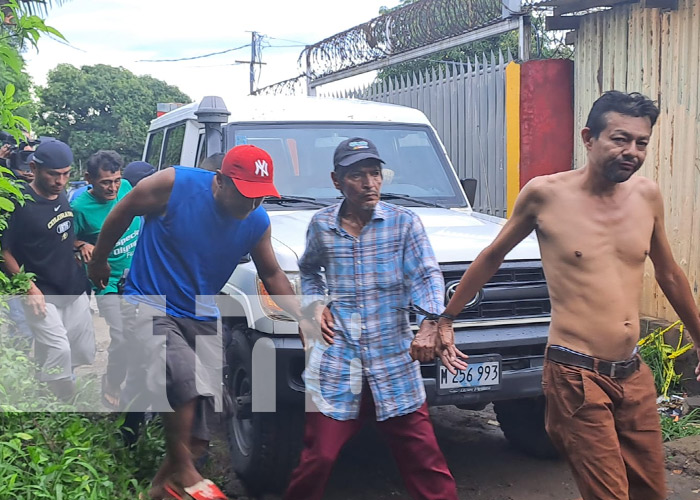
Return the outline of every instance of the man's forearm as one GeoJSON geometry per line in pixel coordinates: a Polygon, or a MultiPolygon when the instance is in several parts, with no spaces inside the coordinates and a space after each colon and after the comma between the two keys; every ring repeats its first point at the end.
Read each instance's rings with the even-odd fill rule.
{"type": "Polygon", "coordinates": [[[656,278],[666,296],[681,320],[684,324],[696,347],[700,347],[700,314],[694,300],[689,284],[685,275],[680,268],[677,268],[669,278],[665,279],[656,278]]]}
{"type": "Polygon", "coordinates": [[[469,300],[471,300],[476,294],[498,269],[503,261],[503,257],[495,254],[488,248],[480,253],[468,269],[461,279],[457,291],[450,300],[445,310],[445,313],[455,316],[459,314],[469,300]]]}
{"type": "Polygon", "coordinates": [[[280,271],[270,276],[261,277],[266,290],[272,297],[276,304],[298,320],[302,317],[302,313],[299,299],[295,293],[287,277],[284,272],[280,271]]]}
{"type": "Polygon", "coordinates": [[[20,272],[20,267],[13,255],[8,250],[3,250],[2,253],[3,262],[2,267],[6,270],[9,275],[14,275],[20,272]]]}
{"type": "Polygon", "coordinates": [[[135,217],[117,204],[107,217],[100,232],[92,254],[92,260],[96,262],[101,262],[106,261],[110,253],[119,239],[126,231],[135,217]]]}

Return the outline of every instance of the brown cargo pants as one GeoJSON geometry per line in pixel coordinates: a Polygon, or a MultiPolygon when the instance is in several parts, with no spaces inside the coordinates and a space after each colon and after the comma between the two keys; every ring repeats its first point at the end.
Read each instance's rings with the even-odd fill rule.
{"type": "Polygon", "coordinates": [[[653,378],[650,369],[642,361],[640,369],[625,379],[615,379],[589,370],[544,360],[543,387],[546,400],[546,429],[554,445],[568,461],[580,492],[584,500],[661,500],[666,498],[664,456],[653,378]]]}

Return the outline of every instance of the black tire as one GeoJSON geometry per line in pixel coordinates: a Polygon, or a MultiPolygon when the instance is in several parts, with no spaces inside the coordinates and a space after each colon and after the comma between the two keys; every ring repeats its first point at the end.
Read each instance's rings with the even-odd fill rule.
{"type": "Polygon", "coordinates": [[[494,408],[500,426],[506,438],[514,448],[530,456],[541,459],[554,459],[560,457],[545,430],[545,398],[541,397],[494,402],[494,408]]]}
{"type": "Polygon", "coordinates": [[[226,351],[227,367],[226,382],[233,405],[233,415],[227,419],[226,428],[229,448],[234,471],[252,494],[275,493],[282,491],[286,486],[292,469],[296,464],[300,455],[302,436],[303,408],[278,408],[275,413],[256,413],[251,411],[250,401],[252,382],[251,378],[252,346],[244,326],[230,328],[226,351]]]}

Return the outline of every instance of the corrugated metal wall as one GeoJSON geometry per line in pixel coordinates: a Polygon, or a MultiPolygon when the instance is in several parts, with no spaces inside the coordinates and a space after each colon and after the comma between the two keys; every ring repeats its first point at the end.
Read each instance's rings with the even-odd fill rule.
{"type": "MultiPolygon", "coordinates": [[[[666,228],[674,256],[688,277],[697,302],[698,296],[698,274],[700,267],[700,106],[700,88],[698,74],[700,70],[700,0],[680,0],[677,12],[643,8],[639,5],[624,6],[583,17],[575,40],[575,121],[577,130],[583,126],[593,101],[605,90],[639,91],[659,102],[661,114],[653,133],[646,161],[640,173],[658,182],[665,200],[666,228]]],[[[677,317],[655,283],[652,265],[648,263],[644,278],[644,291],[641,310],[642,314],[670,319],[677,317]]],[[[575,165],[585,164],[585,150],[578,136],[575,142],[575,165]]]]}
{"type": "Polygon", "coordinates": [[[335,97],[356,98],[408,106],[423,111],[436,129],[460,178],[477,178],[478,184],[475,207],[477,211],[502,217],[506,217],[506,150],[505,105],[505,66],[512,58],[499,53],[498,58],[492,53],[488,60],[485,54],[480,61],[465,64],[441,65],[441,71],[415,74],[410,78],[393,78],[384,83],[373,85],[364,89],[350,90],[330,95],[335,97]]]}

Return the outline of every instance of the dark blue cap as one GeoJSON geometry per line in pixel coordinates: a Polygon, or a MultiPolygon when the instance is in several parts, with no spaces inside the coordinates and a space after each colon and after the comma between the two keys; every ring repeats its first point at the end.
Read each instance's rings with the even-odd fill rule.
{"type": "Polygon", "coordinates": [[[41,142],[29,159],[30,163],[32,161],[38,166],[42,168],[55,169],[62,169],[70,166],[73,162],[73,153],[68,145],[58,140],[52,139],[41,142]]]}
{"type": "Polygon", "coordinates": [[[149,163],[141,161],[135,161],[128,164],[124,169],[121,176],[128,181],[132,186],[136,186],[139,181],[155,172],[155,168],[149,163]]]}
{"type": "Polygon", "coordinates": [[[335,167],[348,167],[362,160],[369,159],[374,159],[382,163],[385,163],[379,156],[376,146],[370,140],[356,137],[344,141],[339,144],[335,150],[333,162],[335,167]]]}

